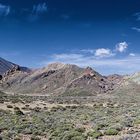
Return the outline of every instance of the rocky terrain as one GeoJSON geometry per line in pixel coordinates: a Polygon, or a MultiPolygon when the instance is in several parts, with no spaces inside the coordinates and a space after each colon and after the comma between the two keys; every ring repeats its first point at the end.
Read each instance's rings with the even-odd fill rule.
{"type": "Polygon", "coordinates": [[[46,67],[40,69],[32,70],[25,68],[2,59],[0,69],[1,73],[0,86],[0,139],[5,140],[139,140],[140,138],[140,97],[140,73],[136,73],[132,75],[122,76],[116,74],[107,76],[103,76],[91,68],[89,67],[85,68],[81,68],[75,65],[57,63],[51,64],[46,67]]]}

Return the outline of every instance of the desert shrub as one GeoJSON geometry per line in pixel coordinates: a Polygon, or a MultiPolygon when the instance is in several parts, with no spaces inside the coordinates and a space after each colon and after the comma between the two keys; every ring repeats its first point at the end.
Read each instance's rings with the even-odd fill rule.
{"type": "Polygon", "coordinates": [[[14,129],[16,129],[18,133],[29,134],[31,134],[32,133],[31,128],[31,126],[29,122],[25,122],[27,123],[24,123],[16,125],[16,128],[14,129]]]}
{"type": "Polygon", "coordinates": [[[83,127],[79,128],[74,129],[79,132],[84,133],[85,132],[85,128],[81,128],[83,127]]]}
{"type": "Polygon", "coordinates": [[[24,130],[22,130],[22,133],[26,135],[27,135],[30,134],[28,135],[33,134],[32,129],[31,128],[27,128],[24,130]]]}
{"type": "Polygon", "coordinates": [[[4,99],[0,99],[0,103],[4,103],[4,99]]]}
{"type": "Polygon", "coordinates": [[[17,115],[24,115],[24,113],[19,109],[21,108],[15,107],[14,109],[14,113],[17,115]]]}
{"type": "Polygon", "coordinates": [[[39,107],[35,107],[33,110],[36,112],[40,112],[41,110],[41,108],[39,107]]]}
{"type": "Polygon", "coordinates": [[[40,140],[42,139],[36,136],[32,136],[31,139],[32,140],[40,140]]]}
{"type": "Polygon", "coordinates": [[[8,131],[9,132],[5,131],[7,132],[4,132],[1,134],[2,138],[2,140],[8,140],[13,139],[12,135],[13,137],[13,133],[8,131]]]}
{"type": "Polygon", "coordinates": [[[59,105],[55,107],[54,107],[51,108],[51,111],[54,112],[61,110],[59,111],[65,111],[66,109],[67,108],[59,105]]]}
{"type": "Polygon", "coordinates": [[[81,135],[83,134],[77,131],[72,130],[72,131],[67,132],[60,138],[63,140],[86,140],[86,137],[83,135],[81,135]]]}
{"type": "Polygon", "coordinates": [[[17,136],[13,139],[16,140],[20,140],[22,139],[18,136],[17,136]]]}
{"type": "Polygon", "coordinates": [[[66,107],[61,106],[57,106],[58,110],[65,111],[66,109],[66,107]]]}
{"type": "Polygon", "coordinates": [[[33,129],[32,131],[33,135],[42,135],[43,134],[45,130],[43,126],[42,128],[40,127],[36,128],[38,129],[33,129]]]}
{"type": "Polygon", "coordinates": [[[29,110],[31,108],[25,107],[20,108],[23,110],[29,110]]]}
{"type": "Polygon", "coordinates": [[[48,110],[48,107],[44,107],[44,110],[48,110]]]}
{"type": "Polygon", "coordinates": [[[84,129],[79,129],[81,128],[77,129],[77,128],[75,129],[72,124],[63,124],[60,126],[55,126],[57,127],[53,129],[49,132],[50,134],[49,140],[56,140],[54,139],[61,140],[86,140],[86,138],[83,134],[84,130],[85,131],[84,129]]]}
{"type": "Polygon", "coordinates": [[[50,111],[53,112],[55,112],[59,109],[56,107],[52,107],[50,111]]]}
{"type": "Polygon", "coordinates": [[[7,108],[13,108],[13,106],[11,105],[7,105],[7,108]]]}
{"type": "Polygon", "coordinates": [[[134,124],[140,124],[140,118],[134,120],[134,124]]]}
{"type": "Polygon", "coordinates": [[[72,106],[70,106],[70,109],[77,109],[79,107],[75,105],[72,106]]]}
{"type": "Polygon", "coordinates": [[[94,138],[94,139],[97,138],[101,137],[103,134],[99,131],[95,130],[97,131],[92,131],[88,133],[88,136],[94,138]]]}
{"type": "Polygon", "coordinates": [[[13,97],[11,100],[13,101],[10,101],[14,104],[22,101],[17,97],[13,97]]]}
{"type": "Polygon", "coordinates": [[[130,119],[128,119],[123,122],[122,123],[123,126],[126,127],[133,127],[133,125],[134,125],[132,120],[130,119]]]}
{"type": "Polygon", "coordinates": [[[105,131],[105,135],[116,135],[120,132],[118,130],[111,128],[105,131]]]}
{"type": "Polygon", "coordinates": [[[94,129],[95,130],[99,130],[104,129],[102,128],[109,126],[106,124],[99,124],[95,126],[94,129]]]}
{"type": "Polygon", "coordinates": [[[31,105],[26,104],[25,107],[29,107],[31,105]]]}
{"type": "Polygon", "coordinates": [[[124,128],[123,127],[121,124],[115,124],[115,125],[110,128],[112,128],[117,130],[120,131],[124,128]]]}

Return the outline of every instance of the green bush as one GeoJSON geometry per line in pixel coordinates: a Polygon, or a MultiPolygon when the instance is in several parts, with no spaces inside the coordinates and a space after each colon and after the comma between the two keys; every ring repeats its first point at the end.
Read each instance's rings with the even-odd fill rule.
{"type": "Polygon", "coordinates": [[[77,131],[68,131],[70,132],[66,132],[62,138],[62,140],[86,140],[86,137],[83,135],[81,135],[83,134],[77,131]]]}
{"type": "Polygon", "coordinates": [[[107,135],[116,135],[120,132],[118,130],[110,128],[111,129],[106,130],[105,133],[107,135]]]}
{"type": "Polygon", "coordinates": [[[81,128],[83,127],[79,128],[74,129],[79,132],[84,133],[85,132],[85,128],[81,128]]]}
{"type": "Polygon", "coordinates": [[[93,139],[98,138],[102,136],[102,133],[99,131],[92,131],[88,133],[88,136],[93,138],[95,138],[93,139]]]}
{"type": "Polygon", "coordinates": [[[134,124],[140,124],[140,119],[136,119],[134,122],[134,124]]]}
{"type": "Polygon", "coordinates": [[[36,136],[32,136],[31,139],[32,140],[40,140],[42,139],[36,136]]]}
{"type": "Polygon", "coordinates": [[[64,124],[61,126],[59,126],[55,128],[50,131],[50,136],[49,140],[86,140],[86,138],[83,134],[85,131],[85,129],[81,128],[73,128],[73,125],[68,124],[64,124]]]}
{"type": "Polygon", "coordinates": [[[17,115],[24,115],[24,113],[19,109],[21,108],[15,107],[14,109],[14,113],[17,115]]]}

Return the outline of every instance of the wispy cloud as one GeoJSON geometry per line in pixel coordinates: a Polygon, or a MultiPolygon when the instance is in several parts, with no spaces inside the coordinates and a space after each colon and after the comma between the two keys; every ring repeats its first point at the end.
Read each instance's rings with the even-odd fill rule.
{"type": "Polygon", "coordinates": [[[69,54],[71,55],[67,54],[55,54],[51,57],[54,57],[56,61],[59,60],[57,61],[62,60],[77,60],[78,58],[78,60],[84,57],[83,56],[82,54],[69,54]]]}
{"type": "Polygon", "coordinates": [[[58,62],[60,62],[68,64],[74,64],[79,66],[82,67],[90,66],[95,68],[95,69],[103,74],[118,73],[123,74],[132,73],[136,71],[140,71],[140,64],[139,66],[140,58],[140,54],[136,54],[128,51],[127,52],[124,50],[128,49],[128,45],[126,42],[122,42],[117,44],[117,50],[115,49],[102,48],[94,49],[85,49],[77,51],[76,50],[74,54],[74,51],[66,53],[54,54],[48,57],[47,60],[41,62],[41,65],[45,66],[51,63],[58,62]]]}
{"type": "Polygon", "coordinates": [[[5,16],[9,15],[11,7],[10,9],[10,6],[6,5],[4,5],[0,3],[0,16],[5,16]]]}
{"type": "Polygon", "coordinates": [[[134,27],[132,27],[132,30],[134,30],[138,32],[140,32],[140,28],[134,27]]]}
{"type": "Polygon", "coordinates": [[[97,58],[94,56],[90,55],[90,56],[82,54],[73,54],[68,53],[64,54],[58,54],[52,55],[49,59],[48,57],[48,61],[44,61],[40,63],[43,65],[47,65],[51,63],[58,62],[60,62],[68,64],[74,64],[79,66],[82,67],[90,66],[93,67],[98,70],[104,74],[109,74],[112,69],[112,73],[114,72],[122,74],[131,73],[140,70],[140,66],[139,64],[140,60],[140,56],[134,56],[134,54],[132,58],[132,56],[128,56],[123,58],[115,58],[117,57],[109,58],[97,58]]]}
{"type": "Polygon", "coordinates": [[[80,52],[87,53],[89,53],[94,54],[96,50],[92,49],[84,49],[80,50],[80,52]]]}
{"type": "Polygon", "coordinates": [[[116,51],[120,52],[121,53],[125,52],[128,47],[128,44],[125,42],[121,42],[117,44],[116,47],[116,51]]]}
{"type": "Polygon", "coordinates": [[[33,5],[33,7],[30,13],[29,14],[27,20],[28,18],[28,21],[32,22],[36,21],[42,17],[42,16],[48,12],[48,7],[46,3],[41,3],[37,5],[33,5]]]}
{"type": "Polygon", "coordinates": [[[135,19],[139,21],[140,19],[140,12],[138,12],[133,15],[137,18],[135,19]]]}
{"type": "Polygon", "coordinates": [[[46,13],[48,10],[47,4],[45,3],[41,3],[37,5],[34,5],[33,7],[32,14],[36,14],[37,15],[46,13]]]}

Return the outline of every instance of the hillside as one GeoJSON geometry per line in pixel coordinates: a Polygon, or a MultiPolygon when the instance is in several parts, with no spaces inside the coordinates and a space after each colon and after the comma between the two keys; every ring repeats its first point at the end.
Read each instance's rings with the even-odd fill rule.
{"type": "Polygon", "coordinates": [[[57,63],[53,63],[46,67],[34,70],[23,70],[20,66],[16,65],[13,69],[8,70],[2,75],[2,79],[0,81],[0,98],[1,114],[0,112],[1,123],[0,127],[1,133],[0,138],[7,139],[14,139],[29,140],[33,139],[48,140],[58,139],[59,140],[67,140],[71,138],[75,140],[87,140],[91,139],[104,140],[118,140],[135,139],[139,137],[140,127],[140,110],[139,112],[140,104],[140,95],[139,93],[140,89],[139,84],[140,74],[136,73],[128,76],[121,76],[116,74],[107,76],[103,76],[90,67],[85,68],[81,68],[75,65],[57,63]]]}
{"type": "Polygon", "coordinates": [[[16,70],[12,71],[8,71],[8,73],[4,75],[1,81],[1,86],[0,84],[1,89],[10,92],[25,94],[37,94],[42,95],[40,94],[47,95],[53,95],[51,94],[58,95],[70,96],[72,95],[76,96],[85,95],[94,95],[98,94],[111,92],[119,85],[118,78],[121,82],[122,77],[118,75],[117,77],[113,76],[111,78],[103,76],[91,68],[89,67],[85,68],[81,68],[75,65],[66,64],[58,63],[53,63],[44,68],[39,69],[28,72],[29,71],[24,71],[19,67],[18,66],[16,70]]]}

